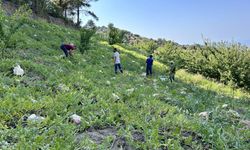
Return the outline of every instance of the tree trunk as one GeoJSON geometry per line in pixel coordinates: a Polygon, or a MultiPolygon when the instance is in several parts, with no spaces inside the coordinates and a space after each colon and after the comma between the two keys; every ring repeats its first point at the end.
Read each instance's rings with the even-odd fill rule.
{"type": "Polygon", "coordinates": [[[77,25],[80,26],[80,7],[77,7],[77,25]]]}
{"type": "Polygon", "coordinates": [[[67,9],[65,7],[64,14],[65,19],[67,19],[67,9]]]}
{"type": "Polygon", "coordinates": [[[37,0],[33,0],[32,6],[33,12],[37,14],[37,0]]]}

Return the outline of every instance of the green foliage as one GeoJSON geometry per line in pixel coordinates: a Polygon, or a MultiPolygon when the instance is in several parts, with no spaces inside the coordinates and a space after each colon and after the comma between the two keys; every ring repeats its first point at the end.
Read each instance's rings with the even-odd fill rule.
{"type": "Polygon", "coordinates": [[[80,14],[83,13],[92,17],[97,20],[98,20],[98,18],[93,11],[88,10],[91,6],[91,2],[95,2],[98,0],[86,0],[88,1],[82,0],[8,0],[16,6],[18,6],[27,5],[35,14],[39,16],[46,17],[51,16],[59,18],[64,18],[66,22],[67,23],[71,23],[73,22],[72,17],[75,17],[75,14],[77,14],[76,19],[77,17],[77,21],[76,25],[80,26],[80,14]],[[70,15],[70,17],[67,16],[70,15]]]}
{"type": "Polygon", "coordinates": [[[250,58],[250,53],[249,48],[241,45],[237,43],[228,43],[224,42],[218,43],[212,43],[206,42],[204,46],[198,45],[194,45],[183,49],[183,47],[176,45],[171,42],[165,42],[165,44],[157,49],[156,53],[161,61],[167,63],[170,61],[175,61],[179,68],[184,68],[191,72],[195,73],[199,73],[207,77],[213,78],[224,83],[233,85],[234,86],[244,87],[249,89],[250,87],[249,69],[250,67],[249,61],[245,61],[250,58]]]}
{"type": "MultiPolygon", "coordinates": [[[[171,84],[168,80],[162,81],[161,78],[167,78],[165,71],[166,65],[155,61],[154,66],[154,75],[151,79],[140,76],[145,70],[145,62],[146,56],[139,53],[117,45],[112,46],[105,42],[92,38],[91,51],[82,56],[77,50],[72,58],[64,59],[59,56],[64,53],[58,49],[62,41],[68,41],[80,45],[80,31],[40,21],[27,19],[9,41],[17,41],[15,46],[7,49],[15,53],[14,57],[1,60],[0,69],[0,149],[111,149],[119,137],[133,149],[250,149],[248,140],[250,135],[248,128],[240,123],[240,120],[250,120],[249,96],[238,89],[233,89],[227,86],[210,81],[199,76],[190,74],[182,70],[177,72],[177,81],[171,84]],[[124,74],[115,76],[113,71],[112,50],[116,46],[121,52],[121,58],[124,69],[124,74]],[[12,69],[18,63],[25,71],[24,76],[20,77],[12,75],[12,69]],[[69,119],[72,114],[76,114],[82,117],[82,123],[78,125],[73,124],[69,119]],[[33,114],[46,118],[41,122],[28,122],[27,117],[33,114]],[[202,111],[212,112],[207,121],[197,115],[202,111]],[[115,131],[114,135],[104,136],[102,129],[111,129],[115,131]],[[95,142],[93,136],[98,135],[104,139],[99,143],[95,142]],[[224,103],[228,103],[228,108],[221,108],[224,103]],[[119,96],[119,100],[113,97],[113,93],[119,96]],[[239,117],[234,110],[238,111],[239,117]]],[[[16,22],[9,21],[3,25],[4,32],[8,33],[12,24],[19,24],[20,20],[16,22]]]]}
{"type": "Polygon", "coordinates": [[[1,21],[0,26],[0,41],[2,42],[3,41],[5,36],[2,23],[1,21]]]}
{"type": "Polygon", "coordinates": [[[2,58],[6,57],[5,56],[6,50],[8,48],[15,48],[17,41],[13,40],[12,38],[18,31],[26,22],[28,17],[29,17],[31,13],[27,6],[25,5],[23,6],[22,6],[17,10],[16,11],[12,16],[8,18],[2,14],[1,15],[0,29],[1,39],[0,38],[1,47],[0,47],[2,52],[1,57],[2,58]],[[5,28],[4,28],[3,24],[4,22],[10,26],[5,28]]]}
{"type": "Polygon", "coordinates": [[[110,45],[116,44],[118,43],[122,43],[122,41],[126,33],[125,31],[121,30],[117,29],[119,28],[114,27],[114,26],[111,22],[108,26],[109,32],[109,38],[108,40],[110,45]]]}
{"type": "Polygon", "coordinates": [[[152,40],[143,39],[145,40],[141,40],[133,44],[134,47],[138,49],[143,50],[147,52],[147,54],[151,54],[154,53],[154,52],[158,47],[157,43],[153,40],[151,39],[152,40]]]}
{"type": "Polygon", "coordinates": [[[171,41],[166,41],[161,45],[163,46],[158,47],[155,52],[155,53],[160,60],[166,64],[168,64],[171,62],[169,61],[174,61],[176,65],[180,68],[185,67],[184,60],[182,57],[183,53],[185,53],[182,49],[173,42],[171,41]]]}
{"type": "Polygon", "coordinates": [[[54,3],[51,2],[47,3],[46,10],[46,11],[48,14],[49,15],[53,17],[60,18],[62,18],[63,17],[62,12],[60,7],[54,3]]]}
{"type": "Polygon", "coordinates": [[[26,5],[31,9],[33,10],[33,12],[41,16],[45,15],[49,12],[51,11],[51,7],[53,7],[53,6],[50,0],[10,0],[10,2],[15,4],[15,5],[19,7],[19,6],[26,5]]]}
{"type": "Polygon", "coordinates": [[[81,53],[83,53],[89,49],[90,47],[90,43],[91,37],[95,34],[96,30],[96,27],[93,21],[91,20],[81,29],[80,34],[80,48],[79,48],[81,53]]]}

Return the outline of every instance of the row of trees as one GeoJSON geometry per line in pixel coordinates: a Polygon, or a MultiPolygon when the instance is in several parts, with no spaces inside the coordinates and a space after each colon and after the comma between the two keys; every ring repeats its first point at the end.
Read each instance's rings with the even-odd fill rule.
{"type": "Polygon", "coordinates": [[[233,86],[243,87],[250,90],[250,51],[249,47],[239,44],[241,43],[217,42],[212,42],[206,39],[203,46],[199,44],[189,45],[181,45],[175,42],[162,39],[155,40],[141,37],[133,34],[129,32],[118,29],[113,24],[109,24],[108,29],[108,38],[109,44],[117,44],[122,43],[135,49],[146,54],[154,54],[156,58],[163,62],[167,64],[171,61],[175,62],[178,68],[182,68],[188,70],[189,72],[202,74],[202,75],[233,86]]]}
{"type": "Polygon", "coordinates": [[[181,45],[175,42],[162,39],[155,40],[141,37],[125,31],[118,29],[111,23],[108,27],[108,40],[110,44],[122,43],[136,50],[145,54],[154,54],[156,58],[157,58],[164,63],[168,64],[170,61],[174,61],[178,68],[186,69],[190,72],[194,73],[198,73],[210,78],[212,78],[216,80],[233,86],[242,87],[250,90],[250,51],[249,47],[239,44],[241,43],[217,42],[212,42],[206,39],[203,46],[199,44],[189,45],[181,45]]]}
{"type": "Polygon", "coordinates": [[[218,42],[207,42],[203,45],[198,44],[190,46],[184,46],[178,45],[170,41],[166,41],[163,45],[158,47],[155,52],[156,56],[164,63],[169,63],[170,60],[175,61],[179,68],[187,69],[189,72],[198,73],[210,78],[212,78],[222,82],[226,84],[229,84],[233,86],[243,87],[249,90],[250,88],[250,50],[249,48],[238,43],[218,42]]]}
{"type": "Polygon", "coordinates": [[[35,13],[42,16],[46,15],[50,15],[56,17],[62,17],[66,19],[68,19],[72,16],[76,18],[76,22],[78,26],[79,25],[81,24],[80,14],[89,15],[93,17],[94,19],[98,20],[98,17],[95,15],[96,14],[88,9],[91,7],[91,2],[95,2],[99,0],[2,0],[4,1],[8,1],[13,3],[19,6],[20,5],[27,4],[33,11],[35,13]]]}

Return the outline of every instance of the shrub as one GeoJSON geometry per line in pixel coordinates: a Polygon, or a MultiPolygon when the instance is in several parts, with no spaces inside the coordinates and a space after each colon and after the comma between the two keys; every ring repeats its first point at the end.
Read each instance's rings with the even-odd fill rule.
{"type": "Polygon", "coordinates": [[[213,78],[226,84],[233,84],[240,87],[244,87],[250,90],[250,76],[249,78],[250,70],[249,72],[250,64],[249,62],[250,58],[250,52],[248,47],[240,45],[239,43],[233,43],[221,42],[217,43],[205,42],[205,45],[196,45],[190,46],[186,49],[184,49],[179,46],[177,46],[170,42],[166,42],[165,44],[157,49],[157,54],[161,61],[167,63],[171,60],[173,60],[177,63],[178,67],[186,69],[191,72],[195,73],[199,73],[207,77],[213,78]]]}
{"type": "Polygon", "coordinates": [[[79,48],[81,53],[83,53],[88,50],[90,46],[90,42],[91,38],[96,32],[96,27],[94,23],[92,22],[94,21],[90,21],[81,29],[80,33],[81,31],[80,36],[80,48],[79,48]]]}
{"type": "MultiPolygon", "coordinates": [[[[3,11],[0,12],[0,37],[1,35],[0,41],[1,57],[3,58],[5,57],[6,49],[9,48],[15,48],[16,42],[12,42],[17,40],[14,39],[13,41],[13,34],[14,36],[19,30],[27,21],[29,16],[30,16],[31,12],[25,4],[24,6],[22,6],[17,10],[16,11],[12,17],[7,18],[3,12],[3,11]]],[[[1,8],[0,9],[2,10],[1,8]]]]}
{"type": "Polygon", "coordinates": [[[111,22],[108,26],[109,30],[109,44],[111,45],[119,43],[122,43],[124,37],[126,33],[126,31],[120,30],[118,28],[114,27],[114,26],[111,22]]]}

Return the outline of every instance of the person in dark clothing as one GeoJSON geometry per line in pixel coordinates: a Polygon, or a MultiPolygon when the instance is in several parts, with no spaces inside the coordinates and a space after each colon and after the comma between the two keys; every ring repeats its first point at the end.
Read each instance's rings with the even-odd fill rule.
{"type": "Polygon", "coordinates": [[[68,55],[72,56],[73,50],[77,49],[76,48],[76,46],[72,44],[62,44],[60,47],[63,51],[64,52],[66,57],[70,56],[68,55]]]}
{"type": "Polygon", "coordinates": [[[175,79],[175,74],[176,70],[175,66],[173,62],[170,62],[170,67],[169,74],[169,78],[171,82],[172,83],[175,79]]]}
{"type": "Polygon", "coordinates": [[[152,71],[153,61],[153,56],[151,55],[147,58],[146,63],[146,73],[147,77],[148,75],[152,75],[152,71]]]}

